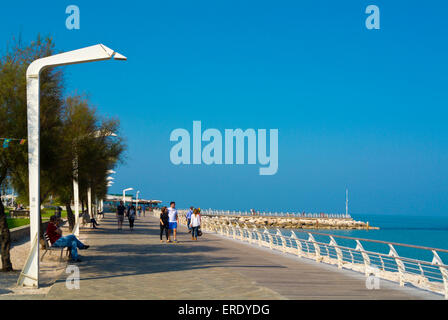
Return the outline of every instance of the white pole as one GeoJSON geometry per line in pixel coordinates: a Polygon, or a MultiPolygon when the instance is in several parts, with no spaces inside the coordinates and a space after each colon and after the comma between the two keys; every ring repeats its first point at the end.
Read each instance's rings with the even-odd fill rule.
{"type": "Polygon", "coordinates": [[[348,187],[346,190],[346,217],[348,217],[348,200],[349,202],[348,197],[348,187]]]}
{"type": "MultiPolygon", "coordinates": [[[[125,206],[126,200],[125,202],[125,197],[126,191],[130,191],[134,189],[132,188],[126,188],[128,189],[123,189],[123,202],[125,206]]],[[[131,205],[132,203],[132,198],[131,200],[131,205]]]]}
{"type": "Polygon", "coordinates": [[[87,193],[88,201],[88,213],[91,219],[93,217],[92,214],[92,205],[91,192],[91,188],[89,185],[87,193]]]}
{"type": "Polygon", "coordinates": [[[40,109],[40,90],[39,86],[40,76],[40,69],[30,73],[31,64],[27,71],[27,111],[28,133],[28,155],[29,177],[29,194],[30,216],[30,242],[32,245],[27,263],[26,263],[17,284],[25,286],[34,287],[39,287],[39,251],[40,225],[39,221],[40,199],[40,119],[39,115],[40,109]]]}
{"type": "Polygon", "coordinates": [[[39,287],[39,240],[40,226],[39,221],[40,199],[40,119],[39,115],[40,111],[40,89],[39,87],[41,71],[47,67],[106,60],[113,58],[117,60],[125,60],[127,58],[100,44],[93,46],[39,59],[34,61],[29,65],[26,73],[27,89],[27,117],[28,139],[29,193],[30,217],[30,240],[31,246],[28,258],[20,275],[18,281],[19,286],[39,287]]]}
{"type": "Polygon", "coordinates": [[[94,216],[96,220],[98,216],[98,200],[96,195],[95,197],[95,205],[94,216]]]}
{"type": "Polygon", "coordinates": [[[75,236],[79,236],[79,194],[78,175],[78,156],[76,155],[74,160],[75,166],[74,177],[73,182],[74,196],[74,200],[75,228],[74,227],[73,233],[75,236]]]}

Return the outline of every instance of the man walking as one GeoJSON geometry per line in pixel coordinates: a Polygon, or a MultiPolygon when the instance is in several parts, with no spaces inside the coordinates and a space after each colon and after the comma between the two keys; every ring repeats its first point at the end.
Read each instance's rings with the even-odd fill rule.
{"type": "Polygon", "coordinates": [[[191,206],[186,215],[188,230],[189,228],[189,233],[193,232],[192,231],[192,228],[190,227],[191,217],[192,216],[194,207],[192,206],[191,206]]]}
{"type": "Polygon", "coordinates": [[[169,227],[170,233],[172,230],[173,234],[174,242],[177,242],[177,233],[178,217],[178,213],[176,208],[175,207],[175,202],[171,202],[169,207],[168,210],[169,223],[169,227]]]}
{"type": "Polygon", "coordinates": [[[117,207],[117,214],[116,214],[118,222],[118,230],[120,231],[122,230],[122,226],[124,219],[125,211],[126,209],[123,203],[123,201],[120,201],[120,203],[117,207]]]}

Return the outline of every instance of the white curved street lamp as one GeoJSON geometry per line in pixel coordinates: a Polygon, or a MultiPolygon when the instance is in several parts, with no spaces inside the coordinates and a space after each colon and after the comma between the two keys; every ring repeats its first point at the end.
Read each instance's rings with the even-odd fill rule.
{"type": "Polygon", "coordinates": [[[138,202],[140,191],[137,191],[136,196],[136,208],[138,206],[138,202]]]}
{"type": "Polygon", "coordinates": [[[131,191],[135,189],[132,188],[126,188],[128,189],[124,189],[123,192],[123,203],[125,204],[126,203],[125,199],[125,195],[127,191],[131,191]]]}
{"type": "Polygon", "coordinates": [[[40,197],[40,121],[39,117],[40,109],[40,73],[46,68],[51,67],[99,61],[112,59],[119,60],[128,60],[124,56],[101,44],[47,57],[36,60],[29,65],[26,75],[27,87],[27,111],[28,133],[28,154],[29,176],[29,194],[30,216],[30,239],[31,245],[28,258],[20,275],[18,281],[18,285],[33,287],[39,287],[39,238],[40,228],[39,219],[40,197]]]}

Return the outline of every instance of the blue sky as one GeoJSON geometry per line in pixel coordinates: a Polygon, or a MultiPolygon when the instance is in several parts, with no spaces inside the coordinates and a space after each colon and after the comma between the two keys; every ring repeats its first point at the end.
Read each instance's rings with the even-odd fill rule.
{"type": "Polygon", "coordinates": [[[65,67],[67,91],[89,92],[92,101],[102,113],[120,118],[124,135],[129,145],[126,165],[117,168],[116,181],[110,192],[119,193],[125,186],[141,190],[141,196],[166,201],[176,200],[180,207],[191,205],[218,208],[324,212],[344,212],[346,186],[350,191],[350,212],[368,214],[448,215],[448,188],[447,69],[446,57],[448,53],[446,14],[448,5],[442,1],[374,1],[126,1],[126,6],[104,1],[47,1],[23,4],[9,2],[2,5],[0,39],[3,44],[19,33],[25,41],[33,40],[38,33],[53,35],[59,50],[65,51],[101,43],[127,56],[128,62],[105,62],[65,67]],[[203,128],[232,129],[279,129],[279,170],[275,176],[258,176],[258,165],[234,166],[174,166],[170,161],[170,132],[177,128],[185,128],[191,132],[193,120],[201,120],[203,128]],[[381,10],[381,30],[366,30],[364,9],[370,4],[376,4],[381,10]],[[67,30],[65,8],[72,4],[79,6],[81,13],[81,30],[67,30]]]}

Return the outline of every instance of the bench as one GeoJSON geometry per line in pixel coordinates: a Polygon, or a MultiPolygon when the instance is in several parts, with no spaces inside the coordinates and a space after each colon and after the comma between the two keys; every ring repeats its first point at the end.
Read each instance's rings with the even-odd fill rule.
{"type": "Polygon", "coordinates": [[[30,211],[28,210],[10,210],[10,216],[13,218],[20,218],[18,217],[29,218],[30,216],[30,211]]]}
{"type": "Polygon", "coordinates": [[[89,224],[91,224],[91,220],[90,216],[86,213],[82,214],[80,214],[80,218],[82,219],[82,226],[84,227],[88,225],[89,224]]]}
{"type": "Polygon", "coordinates": [[[63,255],[64,249],[68,249],[66,254],[67,256],[70,252],[68,248],[62,247],[54,247],[52,246],[49,238],[46,232],[44,234],[44,243],[45,245],[44,250],[45,250],[41,258],[41,260],[42,262],[45,255],[48,251],[56,251],[60,250],[60,261],[64,260],[63,259],[63,255]]]}

